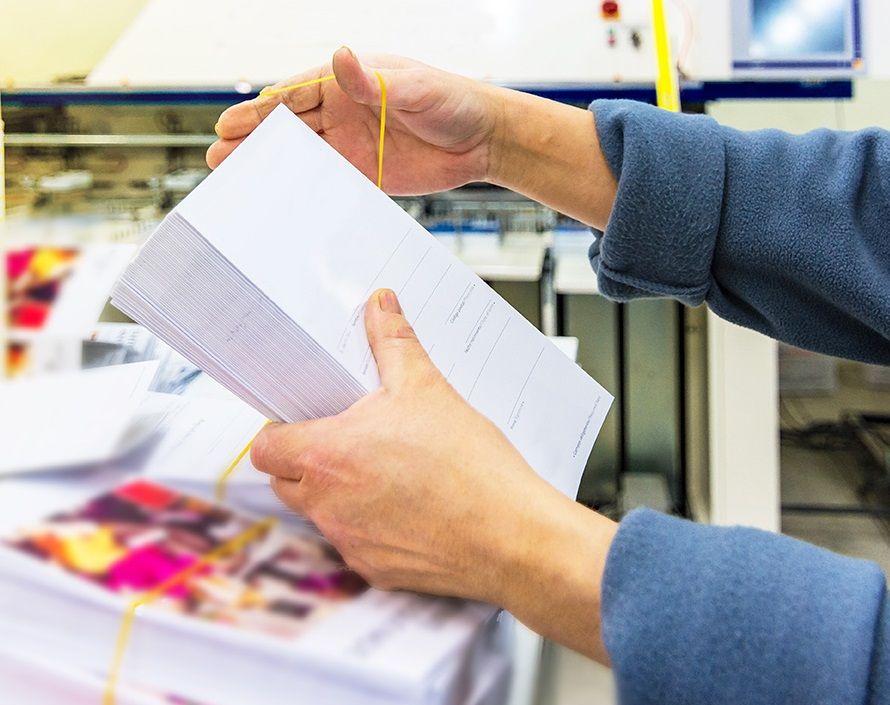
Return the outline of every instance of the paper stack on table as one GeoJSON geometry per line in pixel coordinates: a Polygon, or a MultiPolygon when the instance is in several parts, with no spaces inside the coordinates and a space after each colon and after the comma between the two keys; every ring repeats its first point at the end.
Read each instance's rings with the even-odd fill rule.
{"type": "Polygon", "coordinates": [[[157,369],[155,361],[90,370],[58,373],[0,383],[0,475],[80,467],[105,462],[130,450],[141,438],[130,435],[135,417],[157,369]]]}
{"type": "MultiPolygon", "coordinates": [[[[373,590],[346,568],[332,548],[316,534],[274,527],[168,588],[162,597],[139,608],[126,648],[121,681],[204,704],[239,705],[250,702],[289,705],[297,700],[317,705],[501,703],[506,674],[492,642],[494,609],[476,603],[373,590]]],[[[126,605],[252,527],[256,519],[138,478],[13,530],[0,537],[0,598],[4,643],[15,643],[19,658],[61,665],[60,678],[74,679],[81,689],[106,683],[126,605]]],[[[38,693],[40,688],[19,679],[18,687],[38,693]]]]}
{"type": "Polygon", "coordinates": [[[590,450],[613,398],[417,223],[286,108],[279,105],[230,157],[168,216],[123,275],[113,293],[113,304],[155,332],[158,336],[268,418],[293,421],[338,413],[379,385],[377,369],[365,334],[362,311],[368,296],[380,286],[395,289],[408,318],[434,362],[460,394],[497,425],[537,471],[561,491],[574,497],[590,450]]]}
{"type": "MultiPolygon", "coordinates": [[[[8,648],[0,643],[0,683],[3,687],[4,698],[16,705],[97,705],[102,703],[106,684],[100,673],[89,673],[8,648]]],[[[509,663],[504,656],[492,655],[487,657],[468,697],[461,705],[502,705],[506,702],[509,685],[509,663]]],[[[176,694],[165,694],[140,685],[124,682],[117,689],[114,705],[212,705],[187,700],[176,694]]]]}

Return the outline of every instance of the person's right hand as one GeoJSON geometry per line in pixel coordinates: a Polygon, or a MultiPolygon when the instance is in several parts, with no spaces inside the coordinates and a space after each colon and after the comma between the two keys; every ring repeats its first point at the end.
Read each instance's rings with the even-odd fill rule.
{"type": "Polygon", "coordinates": [[[419,195],[450,189],[472,181],[486,180],[489,172],[491,145],[504,91],[493,86],[445,72],[405,58],[390,56],[368,57],[365,64],[348,48],[342,47],[334,54],[332,63],[286,79],[271,88],[294,84],[333,73],[336,80],[249,100],[230,107],[222,113],[216,126],[219,139],[208,149],[207,164],[214,169],[279,103],[283,103],[372,180],[376,179],[381,93],[375,70],[382,75],[387,87],[387,130],[384,157],[383,188],[390,195],[419,195]]]}

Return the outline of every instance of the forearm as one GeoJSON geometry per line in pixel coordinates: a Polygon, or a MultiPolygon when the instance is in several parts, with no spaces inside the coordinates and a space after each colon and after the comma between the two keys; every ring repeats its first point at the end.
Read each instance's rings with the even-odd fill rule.
{"type": "Polygon", "coordinates": [[[606,664],[608,657],[602,638],[601,623],[601,589],[606,557],[617,528],[616,523],[563,496],[551,488],[542,488],[525,507],[511,512],[513,525],[498,537],[503,549],[499,551],[503,563],[501,585],[494,599],[525,624],[545,637],[606,664]]]}
{"type": "MultiPolygon", "coordinates": [[[[609,548],[618,524],[589,510],[548,487],[541,490],[523,510],[511,513],[515,524],[501,534],[503,566],[498,572],[503,578],[496,600],[533,630],[554,641],[606,664],[609,659],[602,639],[600,610],[602,577],[609,548]]],[[[591,226],[606,227],[618,187],[601,149],[591,112],[516,91],[494,88],[491,95],[498,114],[491,149],[486,180],[525,195],[591,226]]]]}
{"type": "Polygon", "coordinates": [[[516,91],[498,88],[493,93],[497,114],[486,181],[511,189],[589,225],[603,229],[608,221],[618,187],[601,149],[593,117],[589,111],[516,91]]]}

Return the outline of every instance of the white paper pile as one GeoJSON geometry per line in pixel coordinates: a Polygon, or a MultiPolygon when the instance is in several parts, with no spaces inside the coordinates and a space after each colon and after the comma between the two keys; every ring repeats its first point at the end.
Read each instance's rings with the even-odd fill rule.
{"type": "MultiPolygon", "coordinates": [[[[17,705],[98,705],[103,702],[106,683],[101,673],[84,672],[53,661],[12,649],[11,645],[0,644],[0,683],[3,687],[4,698],[17,705]]],[[[505,705],[509,684],[509,663],[504,656],[492,654],[481,667],[479,675],[463,705],[505,705]]],[[[211,705],[188,701],[176,694],[165,694],[147,687],[123,681],[118,687],[115,696],[115,705],[211,705]]]]}
{"type": "MultiPolygon", "coordinates": [[[[140,608],[127,643],[119,702],[164,702],[157,692],[208,705],[290,705],[296,701],[324,705],[462,705],[472,703],[503,705],[506,670],[494,642],[494,609],[480,604],[371,589],[343,566],[333,549],[315,534],[276,527],[197,571],[165,592],[164,597],[140,608]]],[[[107,679],[123,614],[130,600],[154,588],[251,527],[256,519],[146,480],[134,479],[22,523],[0,535],[0,604],[4,644],[15,644],[17,659],[0,654],[0,677],[11,671],[20,674],[3,687],[4,698],[12,692],[32,694],[34,703],[61,691],[59,681],[71,683],[70,703],[102,688],[107,679]]]]}
{"type": "Polygon", "coordinates": [[[564,493],[574,496],[590,450],[613,398],[417,223],[288,110],[279,105],[233,154],[169,215],[131,263],[114,290],[113,303],[270,419],[294,421],[339,413],[380,383],[364,329],[363,306],[374,289],[388,287],[396,291],[408,318],[434,362],[460,394],[497,425],[537,471],[564,493]]]}
{"type": "Polygon", "coordinates": [[[156,362],[145,362],[90,370],[58,373],[0,383],[0,475],[83,467],[105,462],[132,449],[141,439],[134,431],[132,424],[157,369],[156,362]]]}

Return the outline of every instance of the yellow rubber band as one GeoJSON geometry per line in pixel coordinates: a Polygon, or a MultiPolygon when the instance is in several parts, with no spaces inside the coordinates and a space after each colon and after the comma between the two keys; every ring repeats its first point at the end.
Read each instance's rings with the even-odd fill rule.
{"type": "Polygon", "coordinates": [[[266,97],[279,94],[300,88],[323,83],[335,79],[335,75],[331,74],[325,76],[309,80],[295,84],[287,85],[279,88],[267,87],[263,88],[258,95],[261,97],[266,97]]]}
{"type": "Polygon", "coordinates": [[[240,549],[266,533],[277,523],[277,519],[271,517],[255,523],[241,533],[202,557],[194,563],[149,591],[131,600],[126,609],[119,630],[103,698],[103,705],[115,705],[117,686],[137,610],[162,596],[170,590],[216,561],[240,549]]]}
{"type": "MultiPolygon", "coordinates": [[[[387,104],[387,87],[384,79],[379,71],[374,71],[380,85],[381,94],[378,154],[377,186],[382,190],[383,170],[383,162],[387,104]]],[[[335,75],[332,74],[298,83],[275,88],[267,87],[260,91],[259,97],[269,97],[293,90],[323,83],[335,79],[335,75]]]]}
{"type": "Polygon", "coordinates": [[[383,170],[383,162],[386,120],[387,100],[387,89],[385,81],[380,72],[375,71],[381,90],[380,122],[379,131],[378,162],[377,187],[382,190],[383,170]]]}
{"type": "Polygon", "coordinates": [[[214,495],[217,502],[222,503],[225,499],[228,478],[232,475],[243,459],[249,452],[256,438],[265,426],[272,422],[266,421],[261,429],[257,433],[244,447],[227,467],[220,475],[216,482],[214,495]]]}
{"type": "MultiPolygon", "coordinates": [[[[378,151],[377,187],[382,189],[387,103],[387,88],[385,80],[379,71],[374,71],[381,89],[380,119],[378,151]]],[[[226,493],[227,483],[230,477],[250,450],[256,435],[239,453],[219,477],[215,486],[215,497],[218,502],[224,501],[226,493]]],[[[266,97],[309,86],[318,84],[335,79],[334,74],[276,88],[265,88],[261,90],[260,97],[266,97]]]]}
{"type": "Polygon", "coordinates": [[[679,86],[676,69],[672,60],[670,42],[664,8],[663,0],[652,0],[652,13],[658,71],[656,83],[656,91],[658,107],[674,112],[680,112],[680,103],[679,86]]]}

